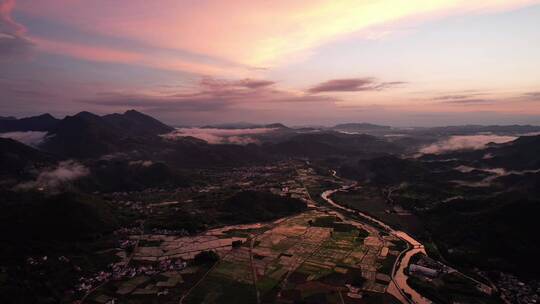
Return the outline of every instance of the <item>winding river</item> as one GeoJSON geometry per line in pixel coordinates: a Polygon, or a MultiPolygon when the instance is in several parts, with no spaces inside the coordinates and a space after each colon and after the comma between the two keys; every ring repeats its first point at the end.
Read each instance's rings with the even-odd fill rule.
{"type": "Polygon", "coordinates": [[[392,274],[392,284],[389,285],[387,292],[391,294],[403,303],[430,304],[432,302],[421,295],[407,284],[407,277],[405,270],[411,257],[417,253],[426,253],[423,245],[405,232],[394,229],[385,223],[362,212],[342,206],[331,199],[332,194],[341,191],[348,191],[357,188],[359,184],[355,183],[350,185],[341,187],[337,189],[329,190],[322,193],[321,196],[324,200],[334,207],[357,215],[377,224],[389,233],[408,243],[408,247],[398,258],[392,274]]]}

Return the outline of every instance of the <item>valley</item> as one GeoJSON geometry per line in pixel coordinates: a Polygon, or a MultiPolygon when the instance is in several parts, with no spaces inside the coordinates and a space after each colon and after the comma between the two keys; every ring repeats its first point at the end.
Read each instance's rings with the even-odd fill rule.
{"type": "Polygon", "coordinates": [[[424,129],[403,132],[403,137],[385,136],[397,131],[361,123],[356,133],[354,124],[328,129],[294,129],[279,124],[265,125],[261,130],[200,128],[192,132],[184,128],[175,130],[141,113],[131,111],[121,114],[98,116],[87,112],[35,127],[29,132],[48,131],[43,143],[32,146],[2,137],[2,192],[1,239],[7,245],[1,249],[2,299],[43,303],[61,302],[98,303],[323,303],[488,303],[535,302],[537,286],[534,266],[529,264],[537,249],[520,243],[520,238],[534,243],[536,221],[529,219],[537,208],[538,136],[523,136],[513,141],[441,153],[417,154],[424,146],[447,142],[460,129],[436,136],[424,129]],[[102,148],[83,152],[66,148],[88,139],[102,148]],[[202,134],[225,137],[214,143],[190,136],[202,134]],[[62,124],[69,124],[70,133],[57,131],[62,124]],[[72,142],[73,133],[81,136],[72,142]],[[93,136],[105,132],[108,136],[93,136]]]}

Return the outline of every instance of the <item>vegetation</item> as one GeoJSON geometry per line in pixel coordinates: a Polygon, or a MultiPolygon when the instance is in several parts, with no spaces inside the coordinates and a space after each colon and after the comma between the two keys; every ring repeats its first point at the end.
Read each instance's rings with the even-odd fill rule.
{"type": "Polygon", "coordinates": [[[323,217],[318,217],[312,222],[311,223],[312,226],[319,227],[332,228],[337,232],[345,232],[356,231],[357,229],[356,227],[350,224],[342,223],[340,219],[334,216],[321,216],[323,217]]]}
{"type": "Polygon", "coordinates": [[[205,264],[213,264],[218,261],[219,261],[220,258],[218,254],[214,251],[200,251],[194,258],[194,264],[200,265],[205,264]]]}
{"type": "Polygon", "coordinates": [[[425,219],[438,247],[446,258],[459,265],[478,266],[490,269],[500,269],[533,277],[540,272],[539,266],[535,263],[530,264],[540,253],[538,246],[529,246],[540,242],[540,237],[537,233],[540,227],[535,215],[540,214],[540,201],[532,200],[514,195],[501,195],[490,199],[482,200],[466,200],[454,202],[451,206],[441,206],[427,213],[425,219]]]}
{"type": "Polygon", "coordinates": [[[0,217],[0,238],[5,241],[14,242],[37,242],[60,241],[71,241],[85,239],[91,239],[111,231],[118,226],[117,220],[109,203],[92,196],[74,193],[65,193],[49,195],[39,192],[4,192],[0,217]]]}
{"type": "Polygon", "coordinates": [[[401,216],[394,212],[392,204],[387,203],[381,189],[375,186],[365,185],[358,189],[345,192],[341,191],[333,194],[332,198],[336,201],[343,205],[360,211],[384,222],[396,229],[401,229],[409,233],[416,235],[421,235],[423,231],[422,223],[418,217],[414,215],[401,216]]]}
{"type": "Polygon", "coordinates": [[[62,292],[71,289],[79,277],[104,269],[110,263],[117,261],[115,256],[99,253],[99,251],[117,246],[117,239],[109,233],[118,226],[119,222],[111,205],[92,196],[73,193],[46,195],[40,192],[2,192],[0,220],[0,270],[6,278],[4,283],[0,285],[0,303],[56,303],[69,296],[62,292]]]}
{"type": "Polygon", "coordinates": [[[223,211],[228,213],[227,218],[233,222],[245,222],[266,221],[294,214],[302,211],[307,208],[307,204],[301,200],[293,198],[280,196],[268,192],[252,191],[241,191],[226,200],[222,208],[223,211]]]}
{"type": "Polygon", "coordinates": [[[133,162],[116,160],[110,161],[104,160],[100,160],[95,162],[86,162],[90,169],[90,175],[78,181],[77,184],[83,190],[89,192],[96,191],[105,192],[128,191],[138,191],[153,187],[161,187],[165,188],[178,187],[184,187],[189,185],[187,178],[178,171],[163,163],[156,163],[149,161],[145,163],[141,162],[133,162]]]}

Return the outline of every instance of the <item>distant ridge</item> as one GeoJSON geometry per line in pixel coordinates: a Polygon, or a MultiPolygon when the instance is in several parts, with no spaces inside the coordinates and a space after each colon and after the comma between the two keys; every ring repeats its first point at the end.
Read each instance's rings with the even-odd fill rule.
{"type": "Polygon", "coordinates": [[[237,123],[226,123],[222,124],[206,125],[201,128],[207,128],[228,129],[244,129],[265,128],[285,129],[289,129],[290,128],[281,123],[259,124],[250,123],[244,122],[239,122],[237,123]]]}
{"type": "Polygon", "coordinates": [[[11,117],[3,117],[0,120],[0,132],[28,131],[48,131],[52,129],[60,120],[55,118],[50,114],[46,113],[38,116],[29,117],[18,119],[11,117]]]}
{"type": "Polygon", "coordinates": [[[389,126],[378,125],[369,123],[344,123],[342,124],[338,124],[336,125],[331,129],[342,130],[388,130],[392,128],[389,126]]]}

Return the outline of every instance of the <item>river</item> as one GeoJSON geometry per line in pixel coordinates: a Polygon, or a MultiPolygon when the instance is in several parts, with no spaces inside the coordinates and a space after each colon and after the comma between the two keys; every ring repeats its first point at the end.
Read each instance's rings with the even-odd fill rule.
{"type": "Polygon", "coordinates": [[[331,195],[339,191],[348,191],[359,186],[355,183],[350,185],[339,187],[341,188],[326,191],[321,194],[322,198],[331,205],[337,208],[360,216],[370,221],[375,223],[391,234],[399,238],[408,243],[408,249],[400,255],[401,259],[398,258],[398,264],[395,265],[392,275],[392,283],[386,291],[391,294],[403,303],[430,304],[432,302],[421,295],[408,285],[407,280],[408,277],[405,272],[407,266],[411,257],[417,253],[422,253],[426,254],[424,247],[421,243],[405,232],[394,229],[385,223],[362,212],[345,207],[335,202],[331,199],[331,195]],[[408,298],[406,294],[410,296],[408,298]]]}

